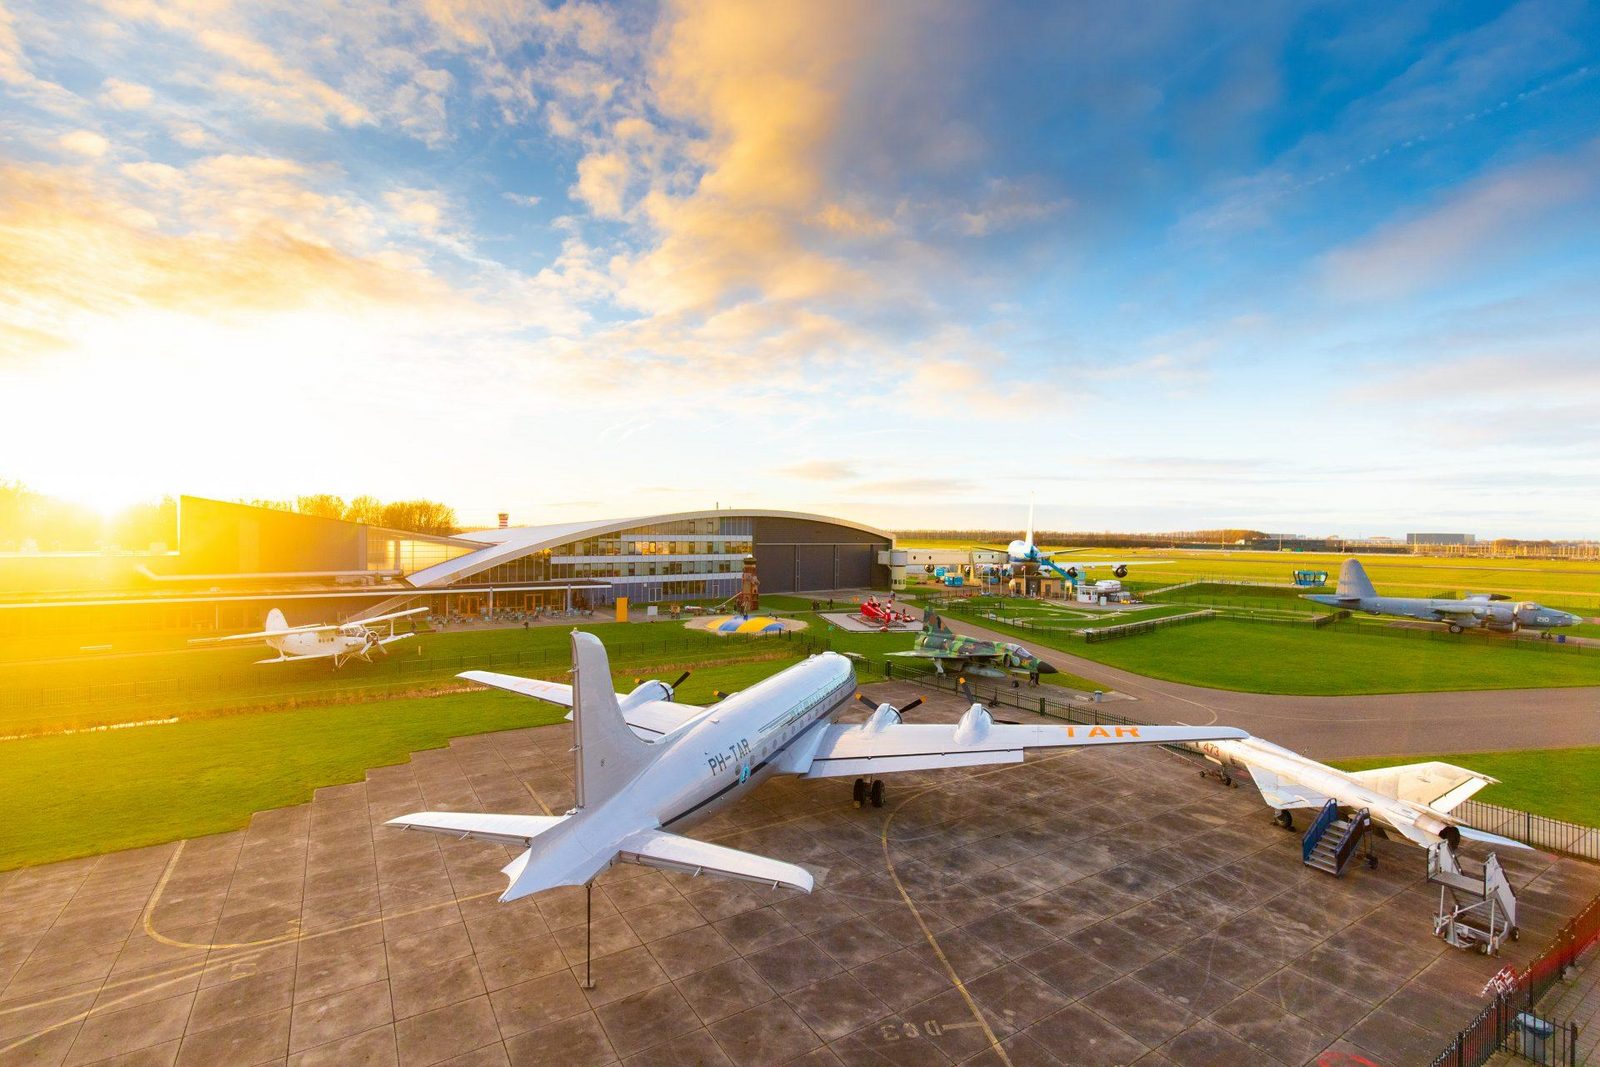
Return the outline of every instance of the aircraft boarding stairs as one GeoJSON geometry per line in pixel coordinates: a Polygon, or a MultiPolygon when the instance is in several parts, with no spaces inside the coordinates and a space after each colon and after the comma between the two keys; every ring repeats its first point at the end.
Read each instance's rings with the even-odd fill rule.
{"type": "Polygon", "coordinates": [[[1493,852],[1487,857],[1480,874],[1472,875],[1463,870],[1454,851],[1444,842],[1429,848],[1428,882],[1440,885],[1440,903],[1434,933],[1456,948],[1478,948],[1485,954],[1497,954],[1502,941],[1508,934],[1514,941],[1519,933],[1516,923],[1516,896],[1493,852]]]}
{"type": "MultiPolygon", "coordinates": [[[[1302,839],[1303,861],[1306,865],[1338,877],[1342,876],[1356,852],[1357,845],[1365,839],[1372,829],[1372,821],[1368,809],[1361,809],[1348,819],[1341,819],[1336,801],[1331,799],[1325,802],[1316,819],[1302,839]]],[[[1366,853],[1369,866],[1376,866],[1376,857],[1373,853],[1368,839],[1366,853]]]]}

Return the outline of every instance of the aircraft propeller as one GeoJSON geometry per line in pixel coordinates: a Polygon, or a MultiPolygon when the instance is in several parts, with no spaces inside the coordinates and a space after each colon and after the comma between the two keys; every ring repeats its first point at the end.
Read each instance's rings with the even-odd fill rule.
{"type": "MultiPolygon", "coordinates": [[[[965,677],[959,677],[958,682],[958,691],[973,704],[981,704],[975,690],[965,677]]],[[[994,722],[1010,725],[1018,725],[1018,721],[993,718],[994,722]]]]}
{"type": "MultiPolygon", "coordinates": [[[[924,699],[918,697],[902,707],[888,706],[898,714],[902,714],[922,704],[924,699]]],[[[875,713],[881,705],[858,692],[856,696],[857,700],[875,713]]]]}
{"type": "MultiPolygon", "coordinates": [[[[676,691],[681,684],[691,676],[692,671],[685,669],[676,679],[670,683],[660,682],[667,691],[667,699],[670,701],[675,699],[676,691]]],[[[635,676],[634,681],[635,687],[643,683],[643,679],[635,676]]]]}

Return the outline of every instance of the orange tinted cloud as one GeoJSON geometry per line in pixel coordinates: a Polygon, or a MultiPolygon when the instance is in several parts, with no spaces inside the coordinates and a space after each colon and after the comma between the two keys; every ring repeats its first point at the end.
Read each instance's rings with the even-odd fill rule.
{"type": "Polygon", "coordinates": [[[871,293],[872,279],[813,239],[849,222],[857,232],[876,227],[859,208],[848,217],[836,203],[824,167],[842,116],[853,68],[893,22],[874,6],[839,3],[754,5],[730,2],[678,6],[672,13],[654,69],[655,103],[664,113],[706,134],[684,152],[700,175],[686,194],[663,179],[642,203],[656,238],[653,248],[622,267],[627,301],[653,312],[709,311],[731,297],[763,296],[784,301],[871,293]]]}
{"type": "Polygon", "coordinates": [[[372,256],[355,255],[305,238],[266,218],[239,234],[165,232],[154,227],[147,211],[95,189],[80,175],[61,170],[7,166],[0,171],[0,353],[12,357],[34,355],[69,343],[86,319],[101,319],[148,308],[208,316],[309,307],[351,308],[359,306],[438,303],[447,296],[443,286],[427,274],[372,256]]]}

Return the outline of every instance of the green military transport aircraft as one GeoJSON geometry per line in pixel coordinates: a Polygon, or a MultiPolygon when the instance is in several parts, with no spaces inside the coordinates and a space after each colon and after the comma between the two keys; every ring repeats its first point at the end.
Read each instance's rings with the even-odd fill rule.
{"type": "Polygon", "coordinates": [[[936,671],[941,674],[949,672],[992,677],[1006,677],[1008,673],[1028,675],[1056,673],[1056,668],[1045,662],[1021,645],[983,640],[956,634],[947,627],[937,615],[930,612],[924,616],[924,626],[911,650],[887,654],[891,656],[932,660],[936,671]]]}

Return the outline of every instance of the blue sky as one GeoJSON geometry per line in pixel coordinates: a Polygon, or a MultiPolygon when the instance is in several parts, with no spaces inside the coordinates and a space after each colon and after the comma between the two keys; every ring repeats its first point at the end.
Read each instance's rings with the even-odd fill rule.
{"type": "Polygon", "coordinates": [[[505,509],[524,522],[730,504],[835,512],[890,526],[1015,526],[1036,491],[1042,525],[1076,529],[1177,529],[1233,524],[1311,533],[1458,529],[1486,535],[1595,536],[1600,525],[1600,52],[1600,12],[1584,3],[1275,5],[1252,13],[1222,5],[694,4],[589,6],[430,0],[419,5],[0,1],[0,370],[0,476],[103,505],[169,492],[268,498],[312,491],[446,498],[471,522],[505,509]]]}

